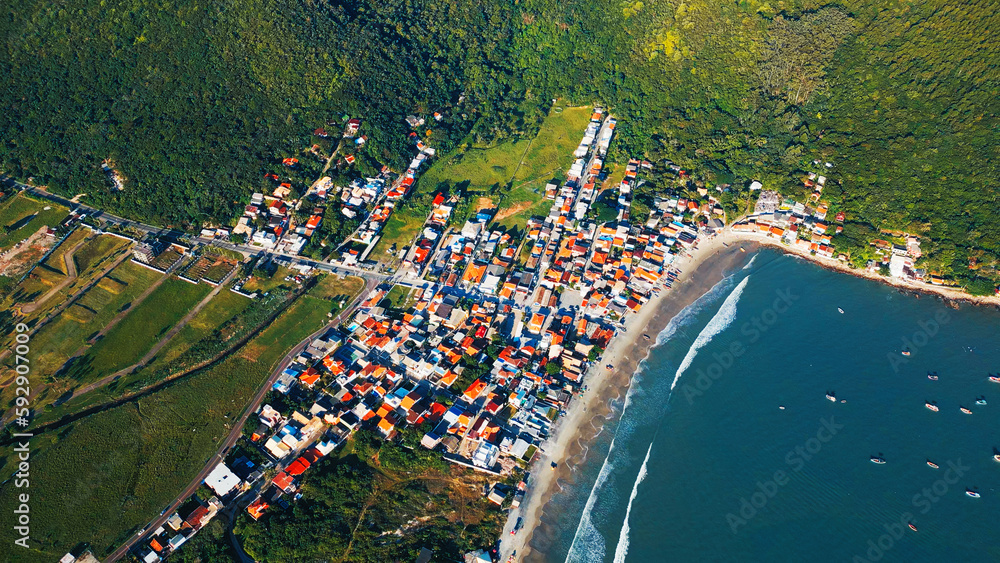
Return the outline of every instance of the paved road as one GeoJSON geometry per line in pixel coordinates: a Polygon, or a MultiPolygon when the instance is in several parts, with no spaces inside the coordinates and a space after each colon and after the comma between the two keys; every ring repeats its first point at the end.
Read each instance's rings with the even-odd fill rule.
{"type": "MultiPolygon", "coordinates": [[[[144,233],[155,235],[174,234],[178,236],[190,236],[186,232],[176,229],[156,226],[123,218],[49,192],[42,188],[19,183],[10,178],[0,177],[0,184],[18,188],[24,192],[65,206],[77,213],[85,214],[96,219],[124,227],[132,228],[144,233]]],[[[386,275],[376,273],[363,268],[341,265],[271,250],[267,250],[249,245],[238,245],[225,241],[200,237],[190,237],[200,243],[208,244],[246,254],[253,255],[263,253],[281,258],[291,263],[304,265],[331,272],[381,280],[387,279],[386,275]]]]}
{"type": "MultiPolygon", "coordinates": [[[[174,510],[197,490],[202,482],[217,464],[225,459],[228,452],[241,436],[244,424],[256,411],[266,394],[278,377],[297,355],[303,351],[311,341],[330,328],[338,325],[343,319],[347,318],[364,299],[379,283],[374,280],[366,280],[366,285],[350,304],[331,321],[302,341],[284,356],[238,420],[234,422],[229,434],[224,440],[216,453],[188,486],[168,506],[165,511],[146,527],[145,530],[154,530],[165,523],[174,510]]],[[[111,563],[121,558],[144,537],[145,531],[132,537],[105,559],[105,563],[111,563]]]]}

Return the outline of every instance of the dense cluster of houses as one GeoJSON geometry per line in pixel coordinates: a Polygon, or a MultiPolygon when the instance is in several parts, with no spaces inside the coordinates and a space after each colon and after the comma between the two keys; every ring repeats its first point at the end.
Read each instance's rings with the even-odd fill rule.
{"type": "MultiPolygon", "coordinates": [[[[649,163],[631,159],[617,190],[618,219],[602,224],[590,218],[589,209],[599,194],[598,182],[616,121],[597,110],[592,117],[566,182],[545,189],[552,206],[548,216],[530,219],[524,240],[515,240],[504,230],[491,228],[491,214],[482,211],[453,233],[445,229],[454,204],[438,193],[425,226],[406,255],[405,266],[435,282],[411,291],[411,305],[397,310],[387,298],[392,287],[379,286],[365,297],[349,320],[312,341],[274,381],[273,391],[289,398],[280,403],[301,406],[281,412],[270,404],[262,406],[251,440],[277,469],[246,509],[253,519],[296,498],[300,479],[312,466],[362,427],[392,440],[407,431],[418,432],[421,446],[438,451],[449,461],[500,476],[530,461],[610,340],[624,325],[624,319],[673,282],[672,262],[697,242],[700,231],[687,199],[659,198],[650,216],[630,223],[632,195],[649,163]]],[[[523,491],[493,487],[487,494],[492,503],[519,502],[523,491]]],[[[422,161],[415,159],[410,176],[422,161]]]]}
{"type": "Polygon", "coordinates": [[[490,214],[477,214],[458,231],[444,236],[444,227],[452,208],[441,194],[435,198],[427,225],[408,255],[409,266],[425,268],[439,283],[414,291],[412,306],[403,311],[384,307],[389,288],[381,286],[368,295],[348,322],[315,340],[277,379],[273,390],[313,401],[308,412],[279,413],[269,406],[263,407],[253,439],[284,468],[248,510],[257,518],[282,495],[294,492],[300,475],[315,461],[362,427],[392,439],[407,427],[419,429],[422,446],[440,451],[449,461],[499,475],[531,459],[602,349],[622,326],[612,323],[637,310],[671,281],[670,263],[697,240],[699,229],[686,220],[687,203],[669,199],[638,226],[627,222],[631,192],[648,163],[632,160],[619,186],[619,221],[600,225],[586,218],[613,124],[597,111],[581,146],[593,146],[589,161],[552,192],[552,213],[531,221],[525,242],[532,255],[524,267],[517,267],[520,242],[490,227],[490,214]]]}
{"type": "Polygon", "coordinates": [[[344,204],[342,211],[346,216],[352,218],[370,209],[360,228],[352,236],[351,241],[365,246],[363,250],[350,251],[344,254],[344,264],[351,265],[363,261],[376,245],[386,224],[395,208],[413,189],[420,167],[435,154],[435,150],[416,138],[416,134],[411,134],[418,152],[411,161],[405,173],[393,181],[391,172],[385,167],[378,177],[356,180],[342,190],[341,199],[344,204]]]}

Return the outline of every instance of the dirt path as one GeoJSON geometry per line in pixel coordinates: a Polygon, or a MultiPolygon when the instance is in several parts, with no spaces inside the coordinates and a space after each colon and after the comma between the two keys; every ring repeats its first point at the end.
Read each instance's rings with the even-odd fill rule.
{"type": "MultiPolygon", "coordinates": [[[[92,281],[81,288],[57,307],[31,329],[28,336],[32,336],[38,332],[63,311],[71,305],[132,254],[129,252],[125,252],[111,264],[99,275],[95,277],[92,281]]],[[[0,361],[4,360],[10,353],[10,348],[6,348],[0,352],[0,361]]],[[[33,387],[32,398],[41,390],[39,387],[44,387],[44,385],[33,387]]],[[[0,387],[8,385],[14,379],[13,375],[9,380],[0,382],[0,387]]],[[[7,418],[6,415],[0,422],[6,422],[7,418]]]]}
{"type": "Polygon", "coordinates": [[[93,238],[92,236],[87,236],[62,256],[66,267],[67,277],[61,282],[48,291],[45,295],[31,303],[28,303],[20,307],[21,313],[27,315],[33,313],[37,308],[77,279],[78,274],[75,262],[73,258],[74,254],[80,247],[93,238]]]}
{"type": "Polygon", "coordinates": [[[145,299],[170,277],[172,273],[183,261],[179,261],[172,266],[155,282],[134,300],[130,303],[128,308],[118,313],[96,334],[83,346],[71,358],[81,353],[81,350],[85,349],[105,335],[119,323],[126,316],[136,308],[143,303],[145,299]]]}
{"type": "Polygon", "coordinates": [[[143,367],[149,363],[163,347],[193,319],[225,286],[235,275],[240,269],[235,267],[227,277],[193,308],[177,323],[136,363],[121,369],[99,380],[74,391],[72,398],[76,398],[91,391],[102,387],[123,376],[143,367]]]}

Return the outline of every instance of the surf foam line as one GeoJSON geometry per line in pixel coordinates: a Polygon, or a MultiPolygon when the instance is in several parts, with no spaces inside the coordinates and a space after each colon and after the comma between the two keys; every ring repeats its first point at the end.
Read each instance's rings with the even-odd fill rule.
{"type": "Polygon", "coordinates": [[[751,268],[759,253],[758,254],[754,254],[751,258],[751,260],[741,269],[743,270],[747,270],[751,268]]]}
{"type": "Polygon", "coordinates": [[[617,543],[614,559],[614,563],[624,563],[627,553],[629,545],[629,536],[630,532],[629,521],[632,505],[637,495],[638,488],[647,475],[647,467],[650,456],[652,446],[651,442],[632,489],[627,506],[623,525],[620,532],[618,544],[617,543]]]}
{"type": "Polygon", "coordinates": [[[682,374],[688,369],[701,348],[708,344],[714,337],[728,328],[735,318],[737,310],[737,304],[750,277],[749,275],[739,283],[725,300],[717,313],[708,323],[695,339],[682,361],[670,386],[672,391],[675,387],[682,374]]]}
{"type": "MultiPolygon", "coordinates": [[[[566,558],[566,562],[603,560],[605,553],[605,541],[593,522],[593,513],[600,493],[615,466],[611,459],[629,455],[627,451],[615,451],[615,445],[619,438],[626,440],[632,429],[620,424],[616,429],[607,454],[597,478],[590,492],[566,558]]],[[[657,336],[655,343],[650,349],[645,358],[637,364],[637,368],[629,382],[619,420],[623,420],[634,395],[639,387],[636,383],[647,366],[646,361],[654,348],[663,344],[681,329],[695,319],[704,308],[714,302],[731,286],[732,275],[721,280],[707,292],[701,296],[674,316],[657,336]]]]}

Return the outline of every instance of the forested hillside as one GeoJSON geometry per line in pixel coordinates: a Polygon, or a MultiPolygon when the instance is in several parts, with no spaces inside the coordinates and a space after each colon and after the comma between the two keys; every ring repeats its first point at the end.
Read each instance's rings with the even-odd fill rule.
{"type": "Polygon", "coordinates": [[[0,99],[7,109],[0,118],[0,168],[22,177],[30,176],[68,193],[86,192],[93,203],[140,217],[178,224],[201,217],[227,218],[278,156],[306,146],[310,130],[345,114],[364,116],[376,156],[395,164],[405,157],[403,116],[454,105],[463,92],[467,100],[433,141],[444,148],[531,131],[552,96],[610,104],[621,118],[617,156],[643,153],[655,161],[667,158],[695,172],[697,180],[742,185],[752,177],[794,196],[813,160],[833,163],[826,195],[849,216],[841,247],[856,248],[880,229],[904,229],[924,234],[929,266],[962,279],[996,278],[1000,243],[1000,219],[997,214],[1000,86],[1000,46],[992,39],[1000,29],[1000,12],[990,0],[904,2],[877,0],[794,0],[770,3],[762,0],[600,0],[330,1],[256,0],[161,3],[144,0],[68,0],[10,3],[0,23],[5,36],[0,99]],[[126,191],[111,195],[98,165],[110,157],[130,180],[126,191]]]}

